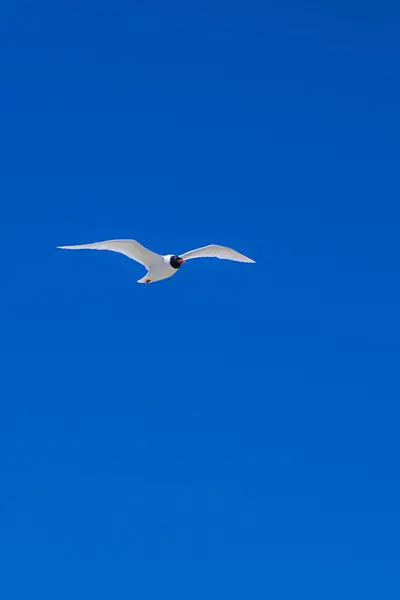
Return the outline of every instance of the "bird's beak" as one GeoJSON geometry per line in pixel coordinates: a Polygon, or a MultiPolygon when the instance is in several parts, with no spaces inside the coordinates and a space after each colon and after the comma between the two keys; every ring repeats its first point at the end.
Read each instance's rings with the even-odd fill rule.
{"type": "Polygon", "coordinates": [[[181,259],[179,260],[179,264],[181,264],[185,263],[185,260],[181,259]]]}

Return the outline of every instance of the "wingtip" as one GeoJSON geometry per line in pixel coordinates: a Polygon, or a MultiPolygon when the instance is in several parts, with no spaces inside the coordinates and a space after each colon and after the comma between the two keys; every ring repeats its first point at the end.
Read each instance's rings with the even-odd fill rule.
{"type": "Polygon", "coordinates": [[[237,253],[236,253],[238,256],[238,260],[245,263],[255,263],[256,261],[249,257],[243,254],[237,253]]]}

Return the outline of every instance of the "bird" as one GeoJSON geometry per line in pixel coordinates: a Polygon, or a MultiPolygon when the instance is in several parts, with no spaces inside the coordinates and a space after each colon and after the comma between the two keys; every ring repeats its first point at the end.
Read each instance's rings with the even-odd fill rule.
{"type": "Polygon", "coordinates": [[[230,260],[247,263],[254,263],[255,261],[232,249],[221,245],[208,245],[185,253],[181,255],[175,255],[171,254],[163,255],[158,254],[142,246],[138,241],[131,239],[116,239],[80,245],[58,246],[59,249],[68,250],[84,250],[88,249],[97,250],[108,250],[122,254],[141,264],[146,268],[147,272],[137,283],[144,284],[151,284],[166,279],[175,275],[184,263],[189,260],[197,258],[216,258],[230,260]]]}

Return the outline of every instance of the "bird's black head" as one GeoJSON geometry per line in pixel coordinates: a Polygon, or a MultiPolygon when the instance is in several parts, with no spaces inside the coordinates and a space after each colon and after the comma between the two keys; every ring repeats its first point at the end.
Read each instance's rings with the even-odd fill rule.
{"type": "Polygon", "coordinates": [[[170,259],[170,265],[175,269],[179,269],[181,265],[185,262],[181,257],[173,255],[170,259]]]}

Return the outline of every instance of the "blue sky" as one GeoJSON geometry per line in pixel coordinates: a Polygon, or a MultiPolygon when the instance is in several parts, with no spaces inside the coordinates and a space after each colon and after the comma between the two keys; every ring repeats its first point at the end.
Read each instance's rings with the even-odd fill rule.
{"type": "Polygon", "coordinates": [[[3,2],[0,11],[1,227],[1,267],[0,326],[2,331],[0,397],[0,524],[1,596],[8,599],[39,598],[242,599],[398,598],[400,593],[399,378],[400,325],[399,242],[399,8],[395,2],[147,2],[3,2]],[[150,286],[137,286],[142,267],[115,253],[57,251],[55,246],[130,236],[158,252],[179,253],[209,243],[227,244],[256,259],[256,266],[208,260],[190,262],[172,279],[150,286]]]}

